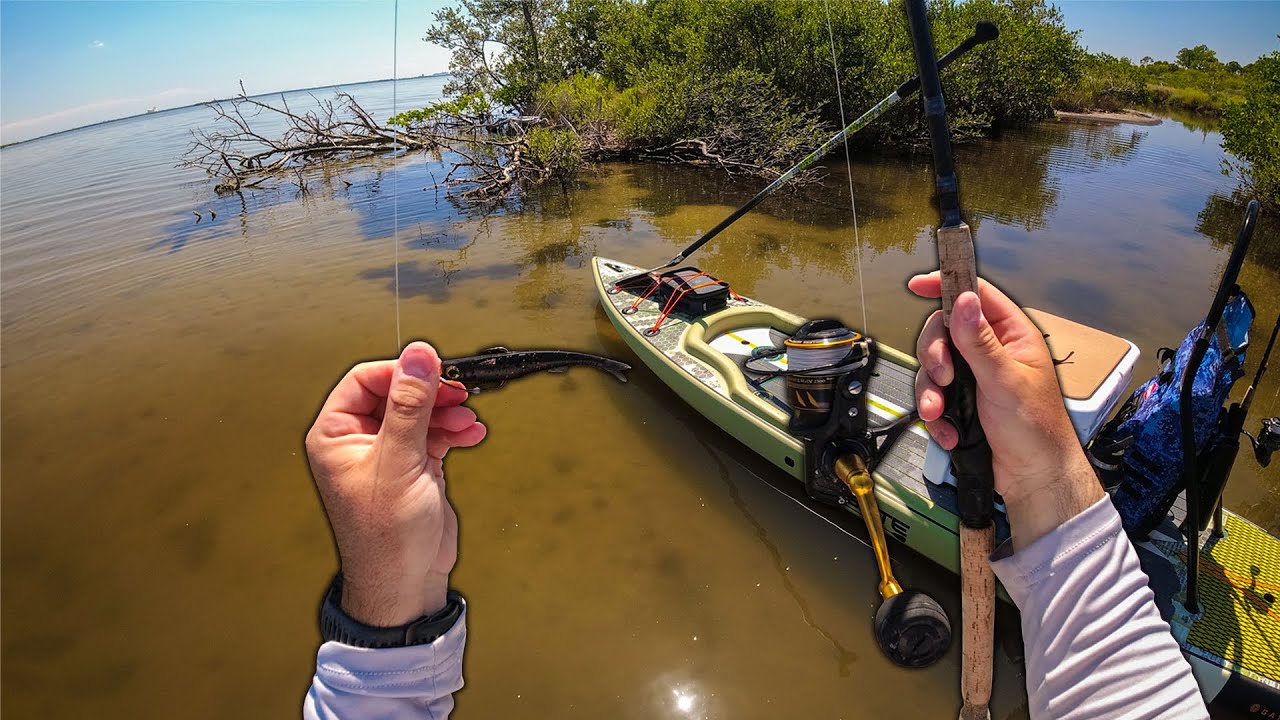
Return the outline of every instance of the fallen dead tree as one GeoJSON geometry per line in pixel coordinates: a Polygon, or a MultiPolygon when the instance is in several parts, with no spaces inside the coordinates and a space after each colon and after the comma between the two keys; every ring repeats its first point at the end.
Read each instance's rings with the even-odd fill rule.
{"type": "Polygon", "coordinates": [[[551,119],[537,115],[493,116],[486,107],[479,109],[456,100],[400,115],[385,124],[379,122],[348,93],[339,91],[331,100],[312,96],[314,107],[296,111],[282,94],[275,103],[246,95],[242,85],[239,97],[206,104],[215,116],[209,127],[193,131],[193,139],[179,166],[199,168],[216,180],[215,193],[226,194],[293,184],[305,195],[308,171],[333,163],[348,162],[407,151],[432,151],[450,168],[435,186],[466,201],[499,201],[525,185],[572,176],[585,162],[626,158],[717,167],[731,173],[775,177],[777,172],[740,156],[714,138],[692,138],[652,147],[627,147],[606,129],[592,127],[577,128],[566,118],[551,119]]]}
{"type": "Polygon", "coordinates": [[[209,129],[192,130],[193,142],[183,156],[180,166],[200,168],[219,181],[214,190],[220,194],[270,186],[289,176],[298,177],[303,170],[319,162],[338,159],[351,159],[387,152],[395,148],[419,149],[427,146],[423,140],[380,124],[348,93],[340,92],[332,99],[314,98],[316,107],[296,113],[282,94],[276,105],[246,95],[241,85],[242,94],[232,99],[205,104],[215,115],[209,129]]]}

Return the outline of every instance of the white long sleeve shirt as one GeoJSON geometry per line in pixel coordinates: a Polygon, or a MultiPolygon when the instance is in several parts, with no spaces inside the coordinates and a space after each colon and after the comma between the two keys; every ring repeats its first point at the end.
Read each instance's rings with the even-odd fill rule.
{"type": "MultiPolygon", "coordinates": [[[[1016,554],[1002,546],[991,564],[1022,615],[1030,715],[1037,720],[1142,720],[1160,718],[1195,720],[1209,717],[1190,668],[1159,613],[1134,549],[1123,533],[1120,520],[1109,499],[1104,499],[1016,554]]],[[[462,688],[462,660],[466,634],[465,611],[453,629],[432,644],[413,647],[369,650],[327,641],[319,649],[316,673],[303,707],[306,720],[369,719],[445,719],[453,707],[452,693],[462,688]]]]}
{"type": "Polygon", "coordinates": [[[1158,609],[1135,551],[1122,530],[1121,520],[1108,497],[1103,499],[1026,548],[1010,555],[1007,543],[997,550],[992,567],[1020,612],[1026,659],[1026,678],[1031,718],[1060,720],[1132,720],[1162,718],[1190,720],[1209,717],[1192,672],[1158,609]]]}
{"type": "Polygon", "coordinates": [[[335,642],[324,642],[318,652],[316,673],[304,703],[303,715],[306,720],[445,720],[454,707],[452,694],[463,687],[462,662],[466,636],[466,607],[463,612],[449,631],[430,644],[398,648],[376,649],[359,648],[335,642]]]}

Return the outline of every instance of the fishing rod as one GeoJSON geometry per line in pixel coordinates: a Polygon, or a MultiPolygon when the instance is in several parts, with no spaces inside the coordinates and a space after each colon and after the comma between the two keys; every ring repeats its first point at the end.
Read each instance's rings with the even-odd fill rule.
{"type": "MultiPolygon", "coordinates": [[[[962,720],[989,718],[994,652],[995,578],[988,559],[994,546],[995,530],[993,519],[994,485],[991,450],[978,418],[976,382],[971,368],[952,344],[951,356],[955,371],[953,380],[944,390],[945,417],[956,428],[959,440],[950,457],[957,484],[960,536],[962,603],[962,720]]],[[[976,264],[971,230],[962,218],[948,126],[931,31],[924,0],[907,0],[906,8],[933,154],[937,199],[942,221],[936,231],[942,290],[944,324],[949,327],[955,300],[966,291],[978,292],[976,264]]]]}
{"type": "Polygon", "coordinates": [[[1183,604],[1185,609],[1193,614],[1200,613],[1198,583],[1201,519],[1201,489],[1194,429],[1193,386],[1195,378],[1216,332],[1229,299],[1238,289],[1236,282],[1252,237],[1259,210],[1259,203],[1254,199],[1247,206],[1244,219],[1209,312],[1194,343],[1184,370],[1179,396],[1180,435],[1187,503],[1187,517],[1184,530],[1187,547],[1187,592],[1183,604]]]}
{"type": "MultiPolygon", "coordinates": [[[[838,132],[794,166],[785,172],[741,206],[663,265],[620,279],[613,287],[621,288],[643,278],[647,279],[653,273],[679,264],[789,181],[810,167],[851,136],[869,124],[901,100],[913,94],[920,86],[920,77],[916,76],[905,81],[889,95],[838,132]]],[[[993,22],[983,21],[976,23],[974,33],[937,61],[937,69],[941,70],[978,45],[996,39],[999,31],[993,22]]]]}
{"type": "MultiPolygon", "coordinates": [[[[1201,507],[1213,507],[1213,537],[1223,538],[1223,493],[1240,447],[1239,436],[1243,434],[1250,439],[1258,457],[1259,442],[1243,429],[1257,388],[1265,372],[1280,329],[1280,316],[1278,316],[1256,372],[1241,401],[1230,406],[1224,421],[1220,440],[1209,454],[1201,486],[1201,507]]],[[[1198,522],[1200,531],[1207,529],[1210,520],[1208,516],[1198,522]]]]}

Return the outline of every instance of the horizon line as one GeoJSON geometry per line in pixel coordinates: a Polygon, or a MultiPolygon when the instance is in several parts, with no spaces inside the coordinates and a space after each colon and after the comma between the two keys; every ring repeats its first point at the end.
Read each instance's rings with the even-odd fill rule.
{"type": "MultiPolygon", "coordinates": [[[[238,95],[222,98],[216,98],[163,109],[149,110],[124,116],[99,121],[83,125],[56,131],[17,141],[0,144],[0,149],[3,149],[107,124],[152,115],[157,115],[190,108],[235,100],[242,95],[238,95]]],[[[325,84],[307,87],[270,91],[242,97],[250,98],[258,98],[289,93],[303,92],[397,81],[451,76],[448,70],[402,78],[385,78],[343,83],[325,84]]]]}

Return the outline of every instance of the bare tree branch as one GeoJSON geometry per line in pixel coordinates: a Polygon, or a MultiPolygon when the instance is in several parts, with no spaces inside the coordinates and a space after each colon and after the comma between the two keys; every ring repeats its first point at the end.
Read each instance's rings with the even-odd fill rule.
{"type": "Polygon", "coordinates": [[[626,146],[606,123],[591,122],[576,128],[563,114],[555,124],[539,116],[493,117],[488,111],[472,116],[450,113],[424,113],[401,128],[381,124],[349,94],[341,91],[332,98],[312,97],[314,108],[295,111],[282,94],[276,105],[247,95],[242,84],[239,97],[207,104],[214,117],[209,127],[192,131],[192,141],[179,166],[199,168],[218,180],[214,190],[222,194],[286,184],[296,185],[300,194],[308,194],[306,172],[336,162],[348,162],[401,150],[428,150],[452,168],[433,186],[466,201],[501,201],[525,182],[536,184],[566,170],[549,167],[530,150],[530,130],[547,126],[574,137],[582,157],[597,160],[633,157],[654,161],[718,167],[730,173],[776,177],[776,173],[743,156],[741,139],[722,127],[713,136],[685,139],[645,150],[626,146]]]}

